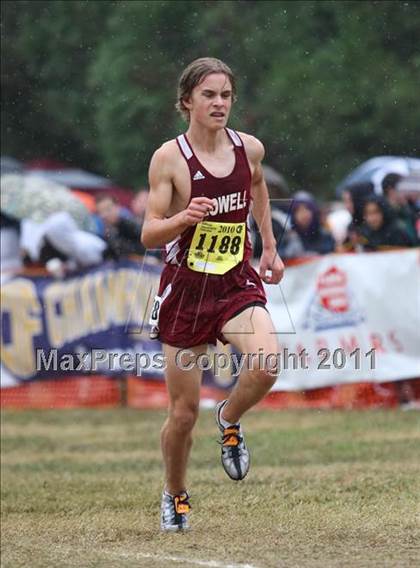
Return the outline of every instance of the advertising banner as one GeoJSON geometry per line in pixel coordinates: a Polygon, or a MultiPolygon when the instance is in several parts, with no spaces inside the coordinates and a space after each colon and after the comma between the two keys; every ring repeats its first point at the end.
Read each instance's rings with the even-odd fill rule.
{"type": "Polygon", "coordinates": [[[266,286],[269,301],[268,307],[274,321],[280,345],[280,374],[274,390],[293,390],[308,389],[336,384],[362,381],[379,382],[420,377],[420,271],[418,250],[402,250],[397,252],[354,254],[335,254],[318,257],[301,264],[287,267],[284,278],[279,286],[266,286]]]}
{"type": "MultiPolygon", "coordinates": [[[[275,327],[280,347],[278,352],[264,355],[281,370],[273,391],[297,391],[347,383],[393,381],[420,376],[420,327],[419,250],[405,251],[364,254],[326,255],[288,266],[283,281],[277,286],[266,286],[268,305],[275,327]]],[[[44,276],[17,275],[3,281],[1,297],[1,387],[10,387],[36,381],[49,381],[69,376],[140,377],[163,383],[165,362],[160,342],[149,338],[149,319],[162,268],[160,264],[126,260],[107,263],[60,280],[44,276]]],[[[209,360],[203,358],[204,384],[224,388],[232,386],[242,367],[251,363],[229,346],[218,345],[216,349],[209,349],[209,360]]],[[[257,348],[252,358],[266,364],[257,348]]]]}
{"type": "Polygon", "coordinates": [[[1,360],[2,364],[1,383],[2,387],[10,386],[39,379],[47,379],[90,374],[117,376],[122,374],[141,375],[143,367],[152,370],[156,368],[163,376],[160,343],[149,339],[148,331],[143,325],[146,313],[157,289],[161,266],[128,260],[116,262],[110,262],[76,274],[63,280],[42,276],[14,276],[3,282],[1,296],[1,360]]]}

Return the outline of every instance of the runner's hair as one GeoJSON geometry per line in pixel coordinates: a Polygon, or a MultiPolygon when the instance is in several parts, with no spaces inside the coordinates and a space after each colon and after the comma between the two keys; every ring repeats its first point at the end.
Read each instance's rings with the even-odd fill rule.
{"type": "Polygon", "coordinates": [[[214,73],[223,73],[228,77],[232,86],[232,91],[233,101],[236,101],[236,89],[235,78],[233,73],[229,66],[219,59],[209,57],[205,57],[194,60],[186,67],[180,76],[178,84],[176,108],[182,115],[186,121],[189,121],[189,111],[184,104],[184,100],[188,99],[191,95],[194,88],[203,81],[207,75],[214,73]]]}

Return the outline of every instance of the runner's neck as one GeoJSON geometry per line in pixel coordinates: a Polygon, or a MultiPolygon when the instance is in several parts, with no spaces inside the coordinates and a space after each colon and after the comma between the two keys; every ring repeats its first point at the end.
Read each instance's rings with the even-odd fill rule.
{"type": "Polygon", "coordinates": [[[213,131],[196,124],[190,124],[190,125],[186,133],[188,140],[194,149],[200,152],[210,154],[215,153],[217,149],[229,144],[225,129],[223,128],[213,131]]]}

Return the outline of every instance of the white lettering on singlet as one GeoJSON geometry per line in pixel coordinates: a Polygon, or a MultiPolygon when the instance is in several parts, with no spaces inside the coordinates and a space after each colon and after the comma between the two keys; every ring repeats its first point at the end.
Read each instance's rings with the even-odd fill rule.
{"type": "Polygon", "coordinates": [[[226,195],[219,196],[213,200],[215,204],[214,208],[210,213],[211,217],[212,216],[242,209],[246,207],[246,191],[241,192],[237,192],[226,195]]]}
{"type": "Polygon", "coordinates": [[[166,262],[168,263],[175,264],[179,266],[181,264],[180,263],[177,257],[179,250],[180,252],[180,247],[178,242],[180,239],[180,235],[177,236],[177,237],[165,245],[166,253],[166,262]]]}

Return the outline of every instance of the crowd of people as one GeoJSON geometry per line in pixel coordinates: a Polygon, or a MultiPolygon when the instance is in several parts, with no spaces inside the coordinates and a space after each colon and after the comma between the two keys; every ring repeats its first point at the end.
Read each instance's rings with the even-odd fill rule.
{"type": "Polygon", "coordinates": [[[397,189],[398,183],[402,180],[402,176],[395,174],[387,174],[382,183],[382,195],[375,195],[372,184],[364,183],[352,186],[343,192],[343,199],[347,209],[352,217],[351,222],[348,227],[346,238],[342,246],[342,250],[365,251],[374,251],[389,247],[408,247],[419,244],[418,224],[419,212],[418,203],[397,189]]]}
{"type": "Polygon", "coordinates": [[[2,238],[1,257],[2,271],[19,269],[23,267],[43,267],[54,276],[60,278],[81,268],[97,265],[107,260],[116,260],[134,255],[141,256],[146,253],[140,239],[141,229],[147,201],[148,191],[143,189],[134,195],[129,208],[120,205],[115,197],[108,193],[100,193],[92,202],[89,218],[89,230],[81,229],[68,211],[58,211],[37,222],[30,218],[16,219],[5,211],[1,210],[1,228],[2,238]]]}
{"type": "MultiPolygon", "coordinates": [[[[378,251],[396,248],[416,246],[420,244],[420,206],[419,193],[409,194],[397,189],[403,177],[396,174],[387,174],[382,182],[382,195],[375,193],[373,183],[359,183],[346,188],[342,193],[342,201],[321,205],[309,191],[298,191],[289,198],[272,199],[272,222],[279,254],[285,260],[338,252],[355,252],[378,251]]],[[[141,230],[147,204],[148,189],[142,189],[134,195],[129,208],[120,205],[114,196],[103,192],[96,197],[91,217],[93,234],[78,230],[66,214],[57,213],[38,229],[39,245],[36,254],[30,253],[33,243],[33,228],[9,218],[2,212],[1,221],[2,229],[13,230],[30,236],[23,240],[23,264],[40,263],[57,276],[61,276],[79,267],[97,264],[105,260],[137,255],[142,256],[146,252],[140,240],[141,230]]],[[[251,236],[255,259],[259,258],[261,251],[261,242],[256,224],[251,223],[251,236]]],[[[159,251],[148,251],[148,257],[160,258],[159,251]]],[[[16,255],[19,247],[14,246],[16,255]]]]}
{"type": "MultiPolygon", "coordinates": [[[[387,174],[382,183],[382,195],[376,194],[372,183],[363,183],[351,186],[342,192],[342,205],[335,203],[335,210],[329,205],[321,206],[309,191],[298,191],[289,199],[276,200],[272,207],[272,221],[280,256],[285,259],[289,259],[326,254],[334,252],[357,252],[386,250],[395,247],[410,247],[420,244],[420,202],[409,195],[396,189],[402,178],[399,174],[387,174]],[[335,220],[338,211],[340,220],[338,226],[335,220]]],[[[106,195],[100,195],[96,200],[96,221],[98,232],[107,242],[107,256],[114,258],[131,254],[144,254],[144,249],[139,238],[147,202],[147,189],[142,189],[133,199],[131,210],[119,206],[115,199],[106,195]]],[[[261,245],[256,225],[251,224],[251,233],[255,258],[260,257],[261,245]]]]}
{"type": "MultiPolygon", "coordinates": [[[[361,252],[387,250],[396,247],[410,247],[420,244],[420,203],[417,196],[399,191],[397,187],[403,177],[396,174],[387,174],[382,183],[382,195],[375,194],[373,183],[362,183],[348,187],[342,192],[342,203],[329,204],[321,206],[312,194],[306,191],[297,191],[291,199],[276,200],[272,205],[272,220],[280,256],[284,259],[290,259],[339,252],[361,252]]],[[[253,226],[254,250],[257,257],[260,253],[261,247],[258,235],[253,226]]]]}
{"type": "MultiPolygon", "coordinates": [[[[348,187],[342,193],[342,201],[321,205],[309,191],[298,191],[289,198],[280,198],[270,186],[273,231],[276,238],[278,252],[285,261],[336,252],[362,252],[379,251],[416,246],[420,245],[420,193],[417,188],[412,193],[399,190],[402,177],[396,174],[389,174],[382,180],[382,195],[375,193],[373,183],[362,183],[348,187]]],[[[42,266],[53,276],[60,279],[81,268],[98,265],[104,261],[144,255],[146,251],[140,239],[148,198],[148,189],[142,189],[134,195],[129,207],[122,206],[111,194],[102,193],[97,196],[91,209],[92,230],[88,232],[79,228],[72,217],[66,212],[57,212],[39,224],[29,220],[18,220],[1,211],[1,261],[2,271],[15,271],[23,266],[42,266]]],[[[409,381],[399,381],[397,385],[400,400],[403,407],[410,407],[413,396],[409,381]]],[[[255,223],[251,222],[250,232],[255,260],[261,256],[261,240],[255,223]]],[[[147,251],[148,258],[158,262],[161,256],[159,251],[147,251]]]]}

